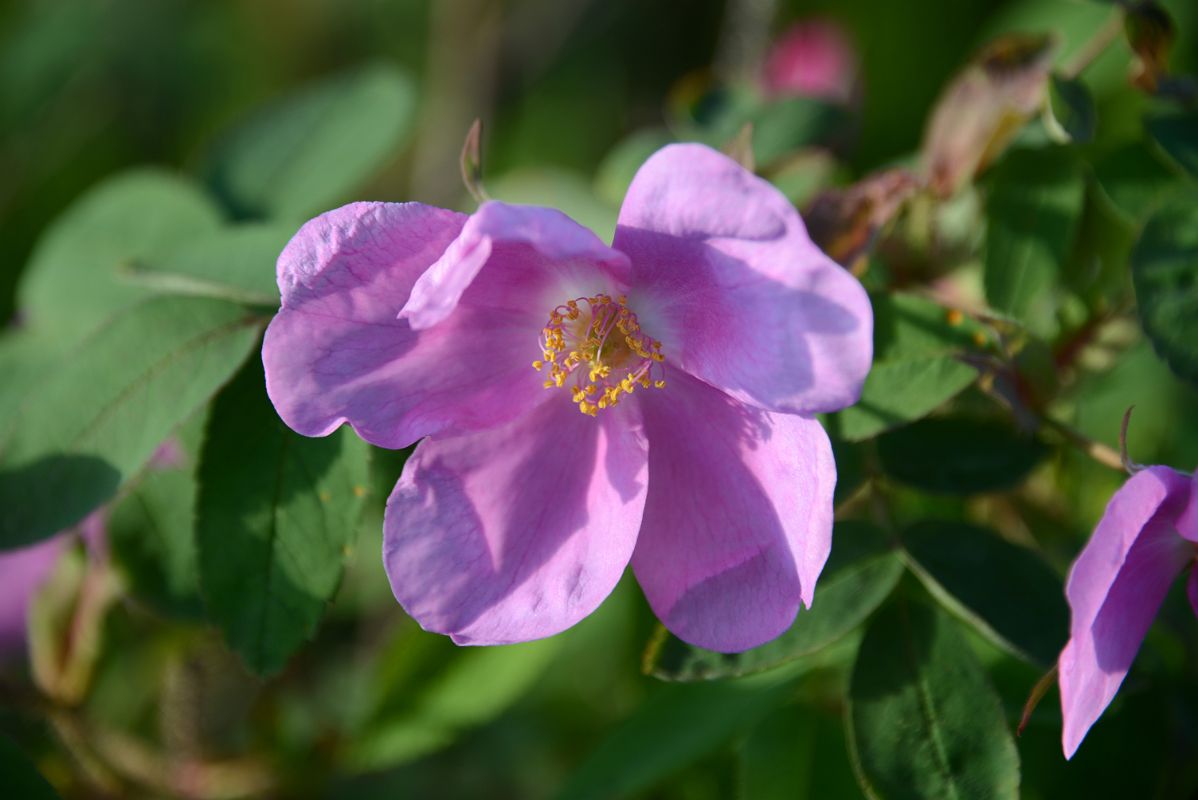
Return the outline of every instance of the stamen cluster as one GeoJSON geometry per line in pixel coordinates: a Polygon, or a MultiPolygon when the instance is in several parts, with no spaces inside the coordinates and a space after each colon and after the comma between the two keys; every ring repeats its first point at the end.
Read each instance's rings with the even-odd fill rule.
{"type": "Polygon", "coordinates": [[[542,332],[541,345],[543,360],[534,361],[532,365],[538,371],[548,371],[545,388],[563,388],[569,382],[573,400],[584,414],[596,416],[599,410],[616,406],[623,395],[631,395],[636,388],[665,388],[665,379],[652,377],[652,367],[665,360],[660,351],[661,343],[641,331],[636,315],[627,306],[627,297],[620,296],[613,300],[609,295],[601,293],[593,296],[576,298],[554,308],[542,332]]]}

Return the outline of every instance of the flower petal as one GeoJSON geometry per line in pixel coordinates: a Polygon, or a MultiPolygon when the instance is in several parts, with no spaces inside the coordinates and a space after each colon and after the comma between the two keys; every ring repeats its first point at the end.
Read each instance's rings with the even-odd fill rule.
{"type": "Polygon", "coordinates": [[[675,635],[688,642],[712,650],[735,653],[761,644],[783,633],[793,621],[801,601],[810,608],[816,581],[830,552],[836,471],[828,438],[817,420],[791,415],[773,414],[743,405],[679,370],[671,369],[664,390],[639,393],[650,449],[650,487],[640,537],[631,563],[654,612],[675,635]]]}
{"type": "Polygon", "coordinates": [[[1174,578],[1194,555],[1193,545],[1176,534],[1175,521],[1189,498],[1189,479],[1166,467],[1150,467],[1137,473],[1113,496],[1091,538],[1070,571],[1066,591],[1072,614],[1070,639],[1059,659],[1059,676],[1064,723],[1063,748],[1067,758],[1071,757],[1088,731],[1116,694],[1174,578]]]}
{"type": "Polygon", "coordinates": [[[1193,542],[1198,542],[1198,471],[1191,478],[1189,497],[1185,508],[1180,514],[1177,521],[1177,529],[1180,535],[1193,542]]]}
{"type": "Polygon", "coordinates": [[[458,240],[417,280],[402,314],[416,330],[427,329],[446,319],[471,287],[485,264],[491,280],[504,289],[483,302],[520,308],[534,308],[542,325],[551,309],[566,300],[603,291],[624,291],[630,271],[626,256],[605,245],[595,234],[556,209],[511,205],[493,201],[483,204],[467,222],[458,240]]]}
{"type": "Polygon", "coordinates": [[[594,418],[582,415],[563,392],[529,414],[501,428],[449,438],[427,439],[416,448],[387,504],[384,526],[384,562],[396,599],[426,630],[448,634],[459,644],[503,644],[540,638],[561,632],[592,612],[616,585],[631,556],[644,507],[647,467],[646,446],[635,404],[628,403],[594,418]]]}
{"type": "Polygon", "coordinates": [[[0,658],[24,649],[26,638],[28,608],[33,596],[50,574],[63,548],[69,541],[68,537],[59,535],[22,549],[0,553],[0,658]]]}
{"type": "Polygon", "coordinates": [[[423,436],[445,431],[485,428],[526,412],[541,400],[540,376],[529,366],[539,353],[537,342],[544,315],[504,308],[473,307],[432,331],[417,332],[397,317],[418,277],[445,252],[458,235],[466,219],[459,214],[414,203],[355,203],[319,216],[303,226],[281,254],[277,268],[283,306],[267,330],[263,348],[268,393],[283,420],[298,433],[322,437],[348,421],[365,440],[384,447],[405,447],[423,436]]]}
{"type": "Polygon", "coordinates": [[[613,246],[629,255],[633,264],[634,302],[644,330],[663,342],[663,351],[672,362],[737,399],[768,410],[801,413],[837,410],[857,401],[872,358],[872,308],[860,283],[813,245],[797,213],[782,194],[723,155],[701,145],[687,144],[664,147],[644,164],[635,177],[621,210],[613,246]]]}

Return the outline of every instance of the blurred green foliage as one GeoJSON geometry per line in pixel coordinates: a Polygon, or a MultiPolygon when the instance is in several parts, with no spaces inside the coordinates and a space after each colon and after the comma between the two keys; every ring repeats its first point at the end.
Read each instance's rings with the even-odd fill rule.
{"type": "Polygon", "coordinates": [[[501,0],[4,0],[0,19],[0,321],[0,543],[5,549],[45,538],[108,506],[108,560],[69,550],[34,605],[30,650],[0,665],[0,731],[0,775],[13,796],[53,796],[35,769],[64,797],[598,797],[707,798],[1192,796],[1198,789],[1198,640],[1185,598],[1174,590],[1119,697],[1071,763],[1062,760],[1053,691],[1013,736],[1031,690],[1066,638],[1063,575],[1123,476],[1111,463],[1123,410],[1136,404],[1129,445],[1137,462],[1198,466],[1198,269],[1193,76],[1198,69],[1198,6],[1164,1],[1176,34],[1161,65],[1142,60],[1162,39],[1125,38],[1121,4],[1081,0],[817,0],[813,2],[501,0]],[[735,657],[699,651],[665,633],[627,578],[594,616],[550,641],[476,651],[419,630],[395,603],[380,564],[382,506],[408,455],[368,448],[350,434],[307,440],[281,426],[267,402],[254,350],[276,304],[274,257],[305,217],[351,199],[414,200],[471,209],[457,169],[460,145],[473,118],[484,119],[483,182],[494,198],[556,206],[609,238],[627,182],[648,153],[677,138],[727,145],[748,121],[755,166],[801,207],[825,248],[862,278],[875,305],[876,362],[860,404],[825,419],[841,470],[835,544],[813,608],[777,641],[735,657]],[[951,193],[875,178],[923,168],[933,110],[967,68],[987,103],[1012,73],[1045,93],[1034,111],[982,132],[962,189],[951,193]],[[751,69],[778,30],[815,15],[844,25],[862,61],[854,103],[764,97],[751,69]],[[1052,76],[1024,76],[1017,52],[968,66],[983,46],[1005,32],[1052,34],[1052,76]]]}

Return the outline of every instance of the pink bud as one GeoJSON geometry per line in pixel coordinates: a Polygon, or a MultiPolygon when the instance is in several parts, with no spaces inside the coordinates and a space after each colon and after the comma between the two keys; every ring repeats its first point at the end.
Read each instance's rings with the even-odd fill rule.
{"type": "Polygon", "coordinates": [[[850,103],[857,87],[858,61],[856,52],[844,30],[835,23],[824,20],[809,20],[793,25],[775,41],[767,57],[762,76],[762,88],[771,96],[805,96],[843,103],[850,103]]]}

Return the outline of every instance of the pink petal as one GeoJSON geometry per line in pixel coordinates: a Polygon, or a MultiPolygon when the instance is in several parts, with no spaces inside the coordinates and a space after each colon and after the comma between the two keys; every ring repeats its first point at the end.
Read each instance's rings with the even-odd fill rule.
{"type": "Polygon", "coordinates": [[[628,402],[593,419],[578,412],[563,390],[553,390],[556,396],[524,417],[501,428],[449,438],[427,439],[416,448],[387,504],[383,560],[397,600],[426,630],[448,634],[459,644],[503,644],[540,638],[561,632],[592,612],[614,588],[631,556],[644,507],[647,467],[646,447],[636,405],[628,402]]]}
{"type": "Polygon", "coordinates": [[[768,410],[798,413],[832,411],[855,403],[872,359],[872,308],[861,284],[812,244],[796,211],[779,191],[721,154],[700,144],[668,145],[649,159],[636,175],[621,209],[614,245],[632,259],[635,304],[643,330],[663,342],[663,352],[674,363],[739,400],[768,410]]]}
{"type": "Polygon", "coordinates": [[[0,553],[0,657],[24,651],[28,610],[33,596],[50,574],[63,548],[69,541],[69,537],[57,535],[51,538],[22,549],[0,553]]]}
{"type": "Polygon", "coordinates": [[[535,307],[539,325],[543,325],[551,309],[566,300],[602,291],[618,294],[628,284],[629,268],[626,257],[605,245],[595,234],[557,210],[530,206],[516,206],[493,201],[483,204],[465,225],[460,236],[445,254],[418,279],[402,314],[418,330],[429,328],[447,318],[459,303],[472,300],[466,294],[485,264],[491,280],[500,284],[504,290],[487,299],[475,298],[473,303],[508,304],[522,309],[535,307]]]}
{"type": "Polygon", "coordinates": [[[72,529],[62,532],[28,547],[0,553],[0,659],[23,652],[26,644],[29,607],[35,594],[50,576],[62,552],[73,540],[72,531],[83,539],[93,558],[98,558],[107,549],[106,532],[108,509],[103,507],[88,515],[72,529]]]}
{"type": "Polygon", "coordinates": [[[1191,477],[1190,490],[1186,506],[1179,515],[1177,522],[1177,529],[1180,535],[1193,542],[1198,542],[1198,472],[1191,477]]]}
{"type": "Polygon", "coordinates": [[[312,436],[326,436],[347,420],[364,439],[384,447],[401,448],[426,435],[449,430],[484,428],[523,413],[542,399],[541,378],[529,364],[539,356],[538,337],[548,310],[475,306],[431,331],[417,332],[397,317],[418,277],[446,251],[467,221],[463,215],[418,204],[356,203],[327,213],[305,224],[280,255],[278,268],[283,307],[267,329],[263,350],[267,390],[282,419],[297,432],[312,436]]]}
{"type": "Polygon", "coordinates": [[[638,579],[655,613],[674,634],[693,645],[724,652],[740,652],[771,640],[791,626],[801,601],[810,608],[817,579],[830,552],[836,472],[829,441],[818,421],[793,415],[772,414],[743,405],[677,369],[669,371],[665,389],[638,392],[650,445],[650,486],[641,532],[632,563],[638,579]]]}
{"type": "Polygon", "coordinates": [[[1194,555],[1194,546],[1176,534],[1175,523],[1189,496],[1189,480],[1166,467],[1150,467],[1137,473],[1113,496],[1091,538],[1072,568],[1065,591],[1072,611],[1071,637],[1059,659],[1059,676],[1064,723],[1063,750],[1070,759],[1088,731],[1115,696],[1174,578],[1194,555]]]}

